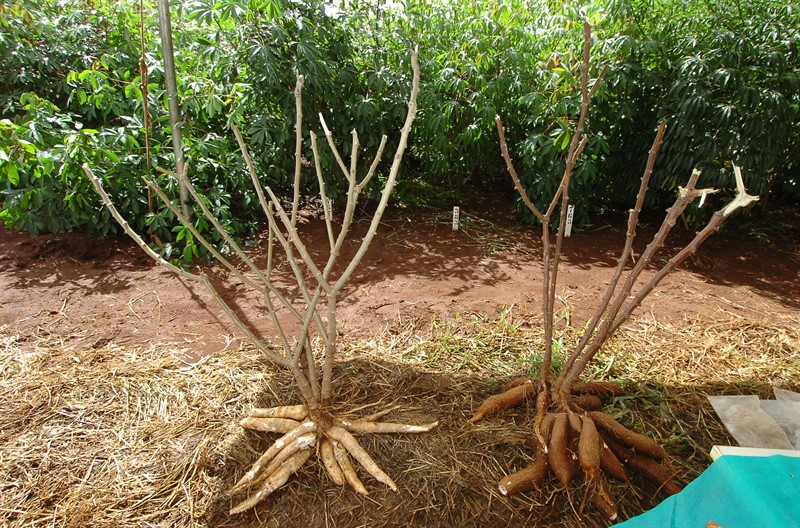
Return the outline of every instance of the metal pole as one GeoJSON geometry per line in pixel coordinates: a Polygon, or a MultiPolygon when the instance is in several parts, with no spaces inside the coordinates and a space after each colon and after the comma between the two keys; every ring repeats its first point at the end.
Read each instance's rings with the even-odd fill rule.
{"type": "Polygon", "coordinates": [[[170,123],[172,131],[172,140],[179,183],[179,194],[182,211],[186,218],[190,218],[189,195],[186,183],[185,162],[183,153],[181,119],[178,98],[171,25],[169,6],[169,0],[158,0],[159,33],[162,47],[170,123]]]}

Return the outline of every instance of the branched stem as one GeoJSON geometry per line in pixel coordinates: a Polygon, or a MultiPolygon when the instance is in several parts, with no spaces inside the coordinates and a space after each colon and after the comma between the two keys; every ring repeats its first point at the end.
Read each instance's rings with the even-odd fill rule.
{"type": "Polygon", "coordinates": [[[570,181],[578,158],[587,144],[587,138],[583,136],[591,98],[606,72],[605,67],[589,89],[589,64],[591,44],[591,26],[585,22],[583,53],[581,67],[581,98],[580,113],[575,131],[570,142],[565,170],[559,185],[545,212],[541,212],[531,200],[520,180],[509,153],[502,121],[499,115],[495,118],[502,155],[517,191],[524,203],[542,224],[543,283],[542,310],[544,322],[545,348],[540,374],[540,381],[545,382],[549,379],[552,360],[554,325],[554,312],[558,269],[566,223],[570,181]],[[550,220],[560,202],[559,222],[554,246],[551,239],[550,220]]]}
{"type": "MultiPolygon", "coordinates": [[[[242,135],[237,126],[232,127],[267,222],[268,235],[266,269],[259,268],[230,235],[209,210],[204,199],[190,183],[188,188],[203,215],[251,273],[246,273],[219,251],[193,224],[188,216],[172,202],[155,182],[145,179],[149,190],[153,190],[200,244],[234,276],[245,285],[261,293],[283,349],[281,353],[259,338],[253,328],[243,321],[215,289],[207,277],[189,272],[166,261],[146,244],[126,223],[88,166],[83,167],[105,205],[127,233],[157,262],[179,275],[203,285],[226,314],[271,361],[290,370],[309,409],[313,410],[329,405],[332,393],[332,372],[336,354],[338,329],[337,304],[342,289],[364,256],[376,232],[394,186],[416,113],[420,77],[417,52],[412,55],[413,78],[407,113],[400,139],[378,207],[367,232],[356,252],[335,280],[331,279],[343,246],[349,235],[359,196],[376,172],[387,142],[384,136],[368,170],[361,181],[357,175],[360,147],[358,135],[353,129],[350,167],[345,166],[334,141],[332,133],[320,114],[328,143],[347,182],[346,207],[338,235],[334,233],[332,214],[327,199],[316,135],[311,131],[311,148],[324,212],[330,252],[324,267],[319,267],[302,241],[297,227],[300,203],[300,186],[303,142],[302,121],[302,94],[304,78],[298,74],[295,89],[295,147],[294,186],[290,211],[285,209],[278,198],[269,187],[262,186],[242,135]],[[274,241],[284,250],[304,306],[302,311],[272,281],[274,241]],[[289,314],[302,324],[291,340],[278,315],[278,308],[285,308],[289,314]],[[315,329],[322,342],[322,365],[318,370],[311,337],[315,329]],[[326,307],[326,314],[323,318],[318,307],[323,303],[326,307]],[[309,280],[317,282],[315,287],[310,287],[309,280]],[[301,262],[313,279],[301,268],[301,262]]],[[[178,173],[177,177],[185,181],[185,175],[178,173]]]]}
{"type": "MultiPolygon", "coordinates": [[[[631,254],[640,214],[653,170],[657,154],[663,141],[665,125],[662,121],[658,128],[641,181],[635,205],[629,213],[625,244],[606,292],[592,316],[575,349],[568,358],[553,388],[553,395],[565,408],[570,398],[570,390],[587,364],[602,346],[660,281],[717,229],[731,213],[759,199],[746,193],[740,169],[734,165],[738,193],[731,202],[714,214],[706,227],[645,284],[634,293],[633,289],[642,273],[651,263],[655,255],[663,246],[667,236],[687,206],[699,196],[702,205],[707,195],[717,191],[713,189],[695,189],[701,172],[695,170],[667,213],[661,226],[650,243],[628,273],[621,287],[619,285],[631,254]]],[[[587,139],[583,134],[591,100],[608,67],[603,69],[590,89],[588,80],[591,27],[584,23],[584,42],[581,69],[581,105],[579,118],[567,153],[565,170],[560,183],[547,208],[542,212],[533,202],[522,184],[509,153],[504,127],[500,115],[495,118],[502,156],[515,187],[523,202],[542,224],[543,266],[543,309],[545,348],[539,380],[543,387],[549,379],[552,360],[556,288],[569,199],[569,186],[576,162],[587,144],[587,139]],[[558,225],[553,242],[549,224],[557,206],[560,206],[558,225]]]]}
{"type": "MultiPolygon", "coordinates": [[[[641,303],[646,296],[655,289],[662,280],[690,255],[694,253],[707,238],[717,231],[723,222],[731,213],[756,201],[758,197],[747,194],[742,181],[739,166],[733,165],[737,178],[737,194],[726,206],[714,213],[704,228],[682,249],[669,260],[650,280],[631,296],[632,287],[640,273],[630,272],[625,287],[614,307],[607,313],[603,324],[575,364],[567,371],[562,383],[563,387],[568,388],[575,382],[588,363],[605,343],[641,303]]],[[[675,220],[688,204],[708,193],[708,189],[693,189],[699,174],[696,170],[685,190],[681,188],[678,199],[665,220],[662,227],[675,220]]],[[[657,235],[651,243],[653,253],[662,247],[666,237],[657,235]]]]}
{"type": "MultiPolygon", "coordinates": [[[[579,356],[596,329],[611,300],[619,282],[631,253],[633,244],[635,238],[639,215],[642,209],[657,155],[663,140],[666,124],[663,120],[659,127],[653,144],[649,152],[647,164],[641,181],[635,205],[629,213],[625,245],[616,267],[614,275],[603,298],[591,318],[575,350],[567,360],[563,369],[561,377],[570,369],[579,356]]],[[[560,379],[557,386],[561,383],[560,379]]]]}

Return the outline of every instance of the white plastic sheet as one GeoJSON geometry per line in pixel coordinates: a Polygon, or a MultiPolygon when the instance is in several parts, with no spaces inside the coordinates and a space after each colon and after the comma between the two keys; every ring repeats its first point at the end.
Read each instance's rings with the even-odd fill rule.
{"type": "Polygon", "coordinates": [[[782,389],[774,388],[776,400],[761,400],[756,396],[708,396],[709,400],[728,431],[742,447],[800,450],[800,394],[782,389]]]}

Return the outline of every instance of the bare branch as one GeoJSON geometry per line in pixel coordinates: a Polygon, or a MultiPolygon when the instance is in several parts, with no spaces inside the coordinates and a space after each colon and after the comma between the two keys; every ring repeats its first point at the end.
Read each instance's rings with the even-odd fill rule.
{"type": "Polygon", "coordinates": [[[359,184],[359,188],[363,190],[369,182],[375,173],[378,165],[382,157],[388,139],[386,135],[383,135],[379,146],[372,163],[366,175],[359,184]]]}
{"type": "Polygon", "coordinates": [[[360,148],[360,144],[357,132],[354,128],[351,132],[352,140],[351,154],[350,177],[350,181],[357,182],[357,171],[359,152],[360,148]]]}
{"type": "Polygon", "coordinates": [[[304,79],[303,75],[297,74],[296,79],[296,86],[294,91],[296,111],[295,129],[296,133],[295,158],[295,163],[293,193],[293,198],[291,214],[291,221],[292,227],[296,225],[300,194],[300,184],[302,165],[302,145],[303,141],[302,128],[302,91],[304,84],[304,79]]]}
{"type": "Polygon", "coordinates": [[[340,169],[349,182],[355,182],[351,178],[350,172],[344,162],[333,139],[331,130],[329,129],[322,113],[319,113],[319,118],[322,126],[329,146],[338,164],[340,169]]]}
{"type": "MultiPolygon", "coordinates": [[[[267,201],[265,195],[246,145],[242,136],[235,124],[231,124],[232,129],[248,169],[249,174],[263,211],[268,221],[269,230],[268,237],[268,274],[272,268],[272,244],[273,238],[277,238],[287,255],[287,259],[301,293],[318,327],[322,328],[323,324],[319,315],[311,306],[316,306],[315,301],[312,305],[312,298],[303,275],[293,254],[291,245],[278,228],[273,209],[273,204],[276,204],[283,216],[282,220],[285,225],[290,225],[284,211],[270,191],[272,202],[267,201]]],[[[293,234],[297,237],[296,229],[288,229],[289,234],[293,234]]],[[[238,245],[234,242],[231,246],[238,249],[238,245]]],[[[273,323],[280,326],[274,317],[273,323]]],[[[307,260],[313,263],[306,253],[307,260]]]]}
{"type": "Polygon", "coordinates": [[[359,264],[376,233],[384,212],[388,203],[389,197],[394,187],[400,168],[403,156],[408,144],[408,139],[416,115],[420,76],[418,58],[418,54],[416,50],[412,55],[411,60],[413,72],[412,88],[407,105],[408,109],[406,118],[386,183],[377,208],[372,220],[368,231],[354,257],[335,285],[335,289],[339,290],[349,278],[352,273],[359,264]]]}
{"type": "Polygon", "coordinates": [[[329,240],[330,249],[333,250],[335,243],[332,222],[332,212],[330,209],[326,192],[324,177],[322,171],[318,149],[317,136],[312,130],[310,133],[312,153],[314,158],[315,169],[317,176],[319,189],[327,232],[329,240]]]}
{"type": "Polygon", "coordinates": [[[272,348],[256,336],[252,331],[239,317],[222,298],[211,284],[207,277],[193,274],[169,263],[148,246],[123,218],[103,188],[99,180],[90,169],[86,163],[82,167],[107,208],[126,233],[156,262],[173,272],[191,281],[198,282],[203,285],[221,309],[225,312],[228,317],[251,341],[261,351],[272,361],[281,366],[289,367],[287,359],[275,353],[272,348]]]}
{"type": "Polygon", "coordinates": [[[649,152],[647,163],[641,181],[635,205],[629,214],[625,245],[616,267],[614,275],[611,280],[604,296],[583,333],[577,346],[565,364],[562,373],[568,371],[581,353],[597,327],[611,300],[620,280],[629,257],[632,251],[633,242],[635,238],[639,215],[642,208],[652,174],[657,154],[662,144],[666,126],[666,122],[662,121],[658,128],[656,136],[649,152]]]}
{"type": "Polygon", "coordinates": [[[530,211],[535,215],[540,222],[544,223],[544,216],[530,199],[521,183],[520,179],[511,159],[508,148],[503,124],[500,116],[496,115],[495,120],[498,133],[502,156],[506,162],[507,170],[511,176],[516,189],[521,198],[530,211]]]}

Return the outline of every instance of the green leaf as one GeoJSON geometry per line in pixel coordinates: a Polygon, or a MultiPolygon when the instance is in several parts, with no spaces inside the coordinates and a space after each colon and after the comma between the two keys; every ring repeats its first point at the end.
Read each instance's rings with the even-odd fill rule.
{"type": "Polygon", "coordinates": [[[120,162],[120,158],[116,153],[112,151],[107,149],[103,149],[102,151],[105,156],[115,163],[119,163],[120,162]]]}
{"type": "Polygon", "coordinates": [[[6,174],[7,178],[11,184],[11,185],[15,186],[19,184],[19,175],[18,168],[16,164],[8,163],[10,164],[5,164],[6,170],[6,174]]]}
{"type": "MultiPolygon", "coordinates": [[[[269,21],[276,20],[281,16],[283,8],[281,0],[265,0],[263,4],[264,13],[269,21]]],[[[254,1],[251,0],[251,6],[254,1]]]]}
{"type": "Polygon", "coordinates": [[[36,152],[36,148],[34,144],[26,140],[22,139],[17,139],[18,144],[22,146],[24,150],[31,154],[35,154],[36,152]]]}

